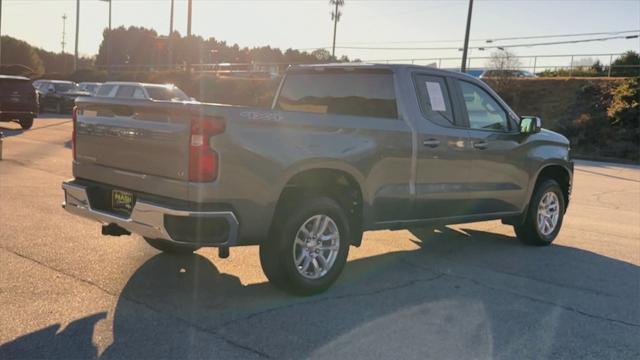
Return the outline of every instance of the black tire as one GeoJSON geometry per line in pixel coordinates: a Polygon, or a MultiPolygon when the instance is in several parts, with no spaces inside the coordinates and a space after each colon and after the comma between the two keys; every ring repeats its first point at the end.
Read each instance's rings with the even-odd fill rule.
{"type": "Polygon", "coordinates": [[[518,239],[526,244],[540,246],[546,246],[551,244],[557,236],[561,228],[565,209],[565,201],[562,190],[557,182],[552,179],[543,179],[536,187],[532,196],[524,222],[520,225],[514,225],[514,229],[518,239]],[[544,195],[552,191],[558,200],[558,219],[553,231],[546,235],[542,233],[538,226],[538,207],[544,195]]]}
{"type": "Polygon", "coordinates": [[[196,251],[201,248],[199,246],[191,245],[178,245],[162,239],[152,239],[145,237],[144,238],[148,244],[156,249],[166,253],[175,254],[190,254],[196,251]]]}
{"type": "Polygon", "coordinates": [[[281,289],[294,294],[306,296],[323,292],[335,282],[346,264],[351,238],[349,223],[344,210],[335,200],[325,197],[316,197],[311,199],[303,198],[287,202],[289,206],[282,206],[275,218],[269,238],[260,247],[260,259],[263,271],[272,284],[281,289]],[[295,238],[302,225],[310,219],[318,215],[324,215],[329,217],[333,222],[338,230],[339,238],[337,255],[333,264],[324,275],[316,279],[305,277],[300,273],[295,264],[294,245],[295,238]]]}
{"type": "Polygon", "coordinates": [[[23,118],[19,120],[20,125],[23,130],[27,130],[31,128],[33,124],[34,119],[31,117],[27,118],[23,118]]]}

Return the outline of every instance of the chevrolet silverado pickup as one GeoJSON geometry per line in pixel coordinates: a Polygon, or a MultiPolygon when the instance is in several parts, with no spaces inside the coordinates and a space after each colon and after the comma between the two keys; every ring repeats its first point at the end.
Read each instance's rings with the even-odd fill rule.
{"type": "Polygon", "coordinates": [[[92,97],[78,97],[73,117],[73,179],[63,183],[66,211],[101,222],[103,235],[139,234],[154,248],[171,253],[190,253],[202,247],[218,247],[222,258],[228,256],[230,246],[259,245],[260,262],[267,277],[277,287],[305,296],[325,290],[336,280],[346,263],[349,246],[360,246],[364,230],[397,229],[501,219],[514,227],[517,237],[526,244],[548,245],[557,237],[570,198],[573,170],[567,138],[542,128],[539,117],[519,116],[484,83],[465,74],[412,65],[340,64],[291,66],[282,79],[270,109],[214,104],[92,97]]]}

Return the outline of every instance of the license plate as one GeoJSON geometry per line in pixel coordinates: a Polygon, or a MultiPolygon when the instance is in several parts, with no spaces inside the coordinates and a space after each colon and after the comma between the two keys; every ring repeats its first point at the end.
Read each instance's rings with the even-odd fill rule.
{"type": "Polygon", "coordinates": [[[119,190],[112,190],[112,206],[113,210],[129,213],[132,211],[134,204],[135,198],[133,193],[119,190]]]}

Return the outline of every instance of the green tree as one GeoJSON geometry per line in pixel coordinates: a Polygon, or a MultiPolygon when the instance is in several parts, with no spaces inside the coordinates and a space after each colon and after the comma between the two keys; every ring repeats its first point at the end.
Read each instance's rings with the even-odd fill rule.
{"type": "Polygon", "coordinates": [[[627,77],[636,76],[640,76],[640,54],[632,50],[626,52],[622,55],[613,61],[611,70],[612,76],[627,77]]]}
{"type": "MultiPolygon", "coordinates": [[[[228,44],[213,37],[206,39],[199,36],[184,37],[175,31],[171,36],[174,48],[172,62],[174,64],[181,64],[188,60],[193,64],[204,63],[247,63],[251,62],[284,63],[307,63],[336,61],[326,51],[322,53],[310,53],[289,49],[284,52],[279,49],[268,46],[251,48],[246,47],[242,48],[236,44],[228,44]]],[[[111,31],[111,64],[115,66],[126,65],[134,69],[138,66],[145,70],[150,66],[158,66],[165,65],[169,62],[168,43],[168,37],[159,37],[155,31],[139,27],[119,27],[111,31]]],[[[104,68],[107,64],[106,39],[109,34],[105,29],[96,60],[97,65],[104,68]]]]}
{"type": "Polygon", "coordinates": [[[317,62],[324,63],[330,62],[334,59],[329,51],[325,49],[316,49],[318,50],[314,50],[311,54],[317,61],[317,62]]]}
{"type": "Polygon", "coordinates": [[[25,66],[33,70],[34,74],[40,74],[44,72],[44,68],[43,63],[36,50],[36,49],[24,41],[7,36],[2,36],[0,40],[2,43],[2,56],[1,63],[4,65],[16,64],[25,66]]]}

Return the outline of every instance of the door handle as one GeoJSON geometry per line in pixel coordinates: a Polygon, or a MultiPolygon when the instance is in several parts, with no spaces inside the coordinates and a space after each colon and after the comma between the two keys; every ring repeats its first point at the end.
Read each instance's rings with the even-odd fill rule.
{"type": "Polygon", "coordinates": [[[487,149],[488,145],[488,143],[484,141],[480,141],[480,142],[473,143],[473,147],[476,149],[482,150],[487,149]]]}
{"type": "Polygon", "coordinates": [[[423,145],[427,147],[434,148],[440,145],[440,141],[435,139],[431,139],[423,141],[423,145]]]}

